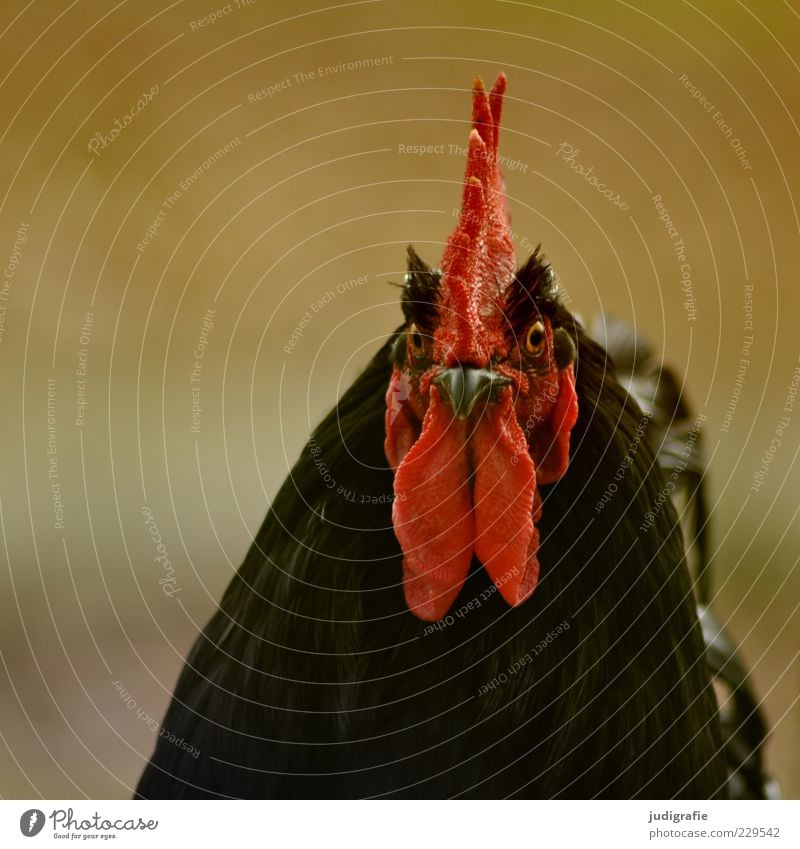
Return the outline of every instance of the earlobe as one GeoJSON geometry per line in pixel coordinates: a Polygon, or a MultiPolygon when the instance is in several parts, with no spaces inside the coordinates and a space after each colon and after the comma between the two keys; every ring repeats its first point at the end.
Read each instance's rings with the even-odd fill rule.
{"type": "Polygon", "coordinates": [[[547,445],[546,453],[537,467],[536,475],[538,484],[554,483],[565,474],[569,461],[570,434],[578,418],[578,404],[573,367],[570,363],[559,375],[559,391],[550,421],[550,437],[545,444],[547,445]]]}
{"type": "Polygon", "coordinates": [[[564,370],[576,360],[576,347],[574,341],[563,327],[557,327],[553,334],[553,343],[554,359],[559,370],[564,370]]]}
{"type": "Polygon", "coordinates": [[[407,413],[405,401],[409,394],[408,380],[401,370],[395,366],[386,396],[385,430],[386,436],[384,447],[386,456],[393,470],[396,470],[412,446],[419,436],[419,428],[412,422],[407,413]]]}

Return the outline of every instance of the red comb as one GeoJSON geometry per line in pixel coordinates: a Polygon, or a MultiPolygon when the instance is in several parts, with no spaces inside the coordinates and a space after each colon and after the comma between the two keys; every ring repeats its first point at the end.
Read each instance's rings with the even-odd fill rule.
{"type": "Polygon", "coordinates": [[[442,322],[450,326],[445,336],[450,344],[450,350],[441,352],[447,365],[454,361],[482,363],[487,355],[486,340],[482,338],[480,317],[487,302],[494,301],[512,278],[515,270],[515,259],[503,177],[499,167],[498,152],[499,129],[506,78],[501,72],[497,78],[491,92],[487,93],[481,79],[476,77],[473,86],[472,129],[469,138],[461,213],[458,225],[448,240],[441,263],[443,276],[441,290],[442,322]]]}

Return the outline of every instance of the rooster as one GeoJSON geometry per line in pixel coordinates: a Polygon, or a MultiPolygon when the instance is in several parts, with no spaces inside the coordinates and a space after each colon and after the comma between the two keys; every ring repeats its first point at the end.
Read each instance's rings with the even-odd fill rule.
{"type": "Polygon", "coordinates": [[[556,276],[538,249],[517,269],[497,150],[505,78],[501,73],[490,92],[476,79],[461,214],[438,268],[429,267],[410,247],[401,300],[404,320],[316,430],[280,490],[242,566],[187,659],[163,724],[164,732],[136,790],[138,798],[361,798],[366,797],[709,798],[727,795],[728,764],[678,518],[671,501],[658,500],[665,486],[650,428],[652,419],[618,381],[610,358],[560,302],[556,276]],[[192,745],[192,753],[169,742],[177,737],[192,745]]]}

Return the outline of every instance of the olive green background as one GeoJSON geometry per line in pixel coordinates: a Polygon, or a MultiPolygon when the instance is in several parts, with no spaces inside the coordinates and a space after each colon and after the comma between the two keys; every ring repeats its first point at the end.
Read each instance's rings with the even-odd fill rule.
{"type": "Polygon", "coordinates": [[[799,797],[800,583],[796,519],[800,498],[800,402],[783,410],[798,364],[799,259],[800,6],[793,2],[453,2],[231,3],[217,21],[197,22],[225,4],[137,2],[3,4],[0,16],[2,115],[0,119],[0,279],[10,283],[0,301],[0,534],[0,794],[7,797],[128,797],[148,756],[183,658],[240,562],[279,484],[315,424],[399,321],[398,290],[407,242],[436,264],[458,208],[473,75],[509,75],[500,151],[514,161],[506,181],[520,257],[541,241],[575,310],[588,320],[604,309],[632,323],[686,378],[687,395],[706,421],[717,612],[740,643],[773,730],[767,758],[787,797],[799,797]],[[686,292],[673,238],[658,215],[653,196],[659,194],[685,247],[686,292]],[[752,343],[742,385],[738,385],[748,285],[752,294],[752,343]],[[762,487],[750,491],[765,452],[770,452],[762,487]],[[56,527],[53,482],[63,505],[63,528],[56,527]],[[142,508],[149,509],[164,549],[159,552],[142,508]],[[595,176],[621,203],[609,201],[587,177],[595,176]],[[77,426],[79,390],[85,391],[85,420],[77,426]],[[48,377],[56,382],[48,433],[48,377]],[[97,133],[110,139],[94,153],[88,146],[97,133]],[[160,213],[156,236],[141,242],[160,213]],[[419,156],[406,148],[435,146],[419,156]]]}

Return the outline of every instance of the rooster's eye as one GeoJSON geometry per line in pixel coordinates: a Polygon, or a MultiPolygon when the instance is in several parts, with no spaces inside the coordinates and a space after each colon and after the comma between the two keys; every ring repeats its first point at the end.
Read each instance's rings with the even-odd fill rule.
{"type": "Polygon", "coordinates": [[[425,356],[426,352],[426,340],[420,332],[416,324],[412,323],[409,328],[408,333],[408,346],[412,354],[416,358],[421,358],[425,356]]]}
{"type": "Polygon", "coordinates": [[[528,353],[534,356],[539,356],[544,349],[546,338],[545,328],[543,322],[537,320],[528,330],[526,338],[526,348],[528,353]]]}

